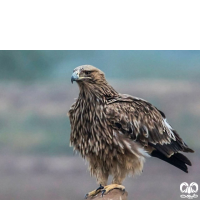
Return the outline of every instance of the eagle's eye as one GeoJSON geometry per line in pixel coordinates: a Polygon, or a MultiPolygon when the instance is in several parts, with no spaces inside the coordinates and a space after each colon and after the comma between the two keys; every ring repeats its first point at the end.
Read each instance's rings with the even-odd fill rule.
{"type": "Polygon", "coordinates": [[[86,76],[87,75],[91,74],[91,71],[85,71],[86,76]]]}

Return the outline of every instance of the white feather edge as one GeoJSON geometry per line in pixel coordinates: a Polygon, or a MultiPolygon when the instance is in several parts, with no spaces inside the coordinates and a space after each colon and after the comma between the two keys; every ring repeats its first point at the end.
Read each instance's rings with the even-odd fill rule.
{"type": "Polygon", "coordinates": [[[145,157],[152,157],[148,154],[147,150],[146,152],[143,148],[138,148],[138,151],[145,157]]]}
{"type": "Polygon", "coordinates": [[[163,120],[164,124],[167,128],[169,132],[168,133],[171,139],[172,138],[174,140],[176,140],[176,138],[172,130],[173,130],[173,129],[169,123],[168,123],[166,118],[164,119],[163,120]]]}

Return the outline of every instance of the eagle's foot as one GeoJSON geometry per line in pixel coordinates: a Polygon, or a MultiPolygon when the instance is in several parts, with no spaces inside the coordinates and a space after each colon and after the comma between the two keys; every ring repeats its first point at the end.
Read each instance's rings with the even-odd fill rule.
{"type": "Polygon", "coordinates": [[[90,192],[85,195],[85,199],[89,198],[87,197],[92,197],[97,195],[99,193],[103,191],[101,190],[105,188],[100,184],[100,185],[97,189],[90,192]]]}
{"type": "Polygon", "coordinates": [[[102,198],[103,196],[103,195],[108,193],[109,192],[114,189],[119,189],[123,191],[123,195],[125,191],[125,187],[122,185],[114,184],[110,184],[112,185],[108,185],[103,188],[102,193],[102,198]]]}
{"type": "Polygon", "coordinates": [[[115,184],[111,184],[106,186],[102,186],[100,183],[100,185],[97,189],[90,192],[85,195],[85,199],[87,199],[89,197],[93,197],[97,195],[97,194],[101,192],[102,193],[102,197],[109,192],[114,189],[119,189],[123,191],[123,195],[125,191],[125,187],[122,185],[115,184]]]}

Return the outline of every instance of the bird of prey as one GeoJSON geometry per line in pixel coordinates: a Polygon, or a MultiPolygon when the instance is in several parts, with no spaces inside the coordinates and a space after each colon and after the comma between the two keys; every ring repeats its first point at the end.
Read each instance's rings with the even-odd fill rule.
{"type": "Polygon", "coordinates": [[[96,67],[89,65],[82,65],[74,69],[71,78],[71,82],[76,81],[79,87],[80,92],[76,101],[71,107],[68,114],[70,120],[71,128],[70,143],[74,148],[74,150],[80,152],[81,156],[89,162],[89,168],[91,175],[95,176],[100,187],[86,194],[85,198],[96,195],[97,193],[102,192],[102,195],[107,193],[114,188],[125,190],[125,186],[121,185],[126,175],[130,174],[134,175],[142,172],[145,157],[153,156],[165,161],[188,173],[187,165],[191,166],[189,159],[179,152],[195,152],[189,148],[176,131],[171,127],[167,121],[164,113],[148,102],[140,98],[125,94],[120,94],[106,81],[104,73],[96,67]],[[113,175],[112,185],[107,185],[108,175],[113,175]]]}

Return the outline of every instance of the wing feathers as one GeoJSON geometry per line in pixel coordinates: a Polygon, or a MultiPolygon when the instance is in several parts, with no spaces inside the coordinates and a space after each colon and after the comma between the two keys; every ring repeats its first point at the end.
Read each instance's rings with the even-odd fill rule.
{"type": "Polygon", "coordinates": [[[149,146],[154,147],[153,156],[157,157],[187,172],[187,167],[185,164],[191,165],[191,163],[186,157],[179,153],[177,153],[181,151],[186,152],[195,152],[187,146],[177,133],[167,122],[164,113],[144,100],[127,95],[121,95],[121,97],[117,97],[116,99],[110,100],[106,107],[105,111],[107,119],[111,126],[118,132],[122,133],[133,140],[139,142],[145,148],[149,146]]]}

